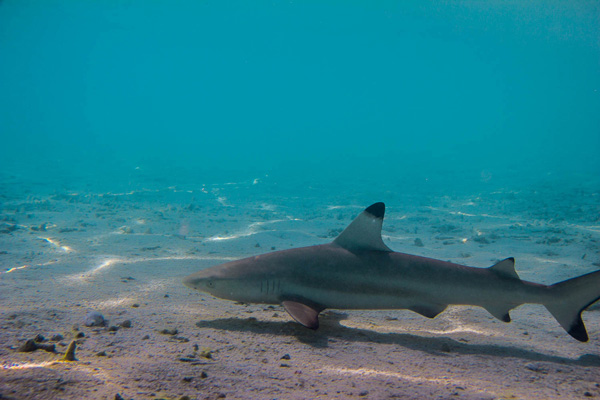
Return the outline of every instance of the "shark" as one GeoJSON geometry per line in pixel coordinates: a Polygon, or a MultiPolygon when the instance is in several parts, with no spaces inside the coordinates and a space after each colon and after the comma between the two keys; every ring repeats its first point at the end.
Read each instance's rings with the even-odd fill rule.
{"type": "Polygon", "coordinates": [[[589,337],[581,315],[583,311],[600,298],[600,270],[551,285],[547,285],[521,280],[516,271],[514,258],[506,258],[487,268],[471,267],[440,260],[392,251],[383,241],[381,233],[385,210],[385,203],[379,202],[366,208],[330,243],[277,251],[229,262],[202,270],[186,277],[183,282],[186,286],[222,299],[246,303],[281,304],[294,320],[306,327],[315,330],[319,327],[319,314],[326,309],[355,310],[384,310],[407,309],[429,318],[435,318],[450,305],[468,305],[482,307],[502,322],[511,322],[509,311],[525,303],[543,304],[569,335],[581,342],[589,341],[589,337]]]}

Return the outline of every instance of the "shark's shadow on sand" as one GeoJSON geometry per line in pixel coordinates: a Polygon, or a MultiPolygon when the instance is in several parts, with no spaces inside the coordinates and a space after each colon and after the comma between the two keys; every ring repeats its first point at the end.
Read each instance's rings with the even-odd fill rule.
{"type": "Polygon", "coordinates": [[[540,362],[548,362],[569,365],[600,367],[600,356],[592,354],[585,354],[576,359],[553,356],[517,347],[493,345],[470,344],[457,341],[450,338],[423,337],[406,333],[381,333],[366,329],[352,328],[341,325],[340,321],[347,318],[347,314],[329,312],[322,314],[322,325],[318,331],[309,330],[291,321],[262,321],[252,317],[243,319],[237,318],[227,318],[203,321],[195,323],[200,328],[206,328],[250,333],[289,336],[294,336],[301,342],[314,347],[323,348],[328,347],[330,338],[348,341],[393,344],[443,357],[453,353],[463,355],[481,355],[493,357],[509,357],[540,362]]]}

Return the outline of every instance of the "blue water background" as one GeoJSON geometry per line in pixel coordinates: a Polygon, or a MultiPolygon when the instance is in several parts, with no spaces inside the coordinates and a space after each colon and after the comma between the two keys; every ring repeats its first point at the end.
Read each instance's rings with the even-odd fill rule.
{"type": "Polygon", "coordinates": [[[369,192],[375,184],[383,198],[386,191],[415,191],[427,186],[440,193],[481,185],[527,185],[561,176],[557,181],[589,183],[600,176],[600,3],[596,1],[214,1],[28,1],[0,0],[0,172],[5,182],[31,182],[40,192],[82,189],[113,191],[158,180],[163,184],[209,183],[259,179],[291,184],[290,191],[300,197],[308,185],[332,183],[354,193],[369,192]]]}

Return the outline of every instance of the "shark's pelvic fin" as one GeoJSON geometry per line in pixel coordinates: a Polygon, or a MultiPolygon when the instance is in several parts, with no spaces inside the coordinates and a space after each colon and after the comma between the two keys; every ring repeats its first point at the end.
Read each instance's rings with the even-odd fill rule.
{"type": "Polygon", "coordinates": [[[286,300],[282,302],[282,305],[292,318],[304,326],[311,329],[316,330],[319,326],[319,322],[318,318],[319,312],[318,310],[305,304],[299,302],[286,300]]]}
{"type": "Polygon", "coordinates": [[[413,306],[409,308],[410,310],[428,318],[435,318],[439,314],[444,311],[447,307],[447,305],[433,304],[419,304],[413,306]]]}
{"type": "Polygon", "coordinates": [[[515,269],[515,261],[513,257],[509,257],[493,265],[490,270],[502,276],[520,280],[520,279],[515,269]]]}
{"type": "Polygon", "coordinates": [[[332,242],[350,251],[358,251],[363,250],[391,252],[392,251],[383,241],[381,237],[381,232],[383,220],[385,212],[385,205],[381,201],[368,207],[351,222],[346,229],[332,242]]]}
{"type": "Polygon", "coordinates": [[[494,304],[492,305],[486,305],[484,308],[491,314],[496,318],[506,323],[511,322],[511,318],[508,312],[513,308],[517,306],[515,305],[494,304]]]}

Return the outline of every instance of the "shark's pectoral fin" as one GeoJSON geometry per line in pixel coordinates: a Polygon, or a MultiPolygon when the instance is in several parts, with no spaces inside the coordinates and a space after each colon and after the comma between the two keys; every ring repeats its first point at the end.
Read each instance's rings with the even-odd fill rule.
{"type": "Polygon", "coordinates": [[[509,312],[514,306],[502,304],[496,304],[492,305],[487,305],[483,307],[496,318],[507,323],[512,321],[510,317],[509,312]]]}
{"type": "Polygon", "coordinates": [[[442,312],[447,308],[447,305],[431,304],[421,304],[415,305],[408,309],[428,318],[433,318],[442,312]]]}
{"type": "Polygon", "coordinates": [[[318,315],[320,311],[314,308],[302,303],[294,301],[283,301],[282,304],[285,309],[290,315],[292,318],[301,324],[306,327],[314,330],[318,329],[319,325],[318,315]]]}

